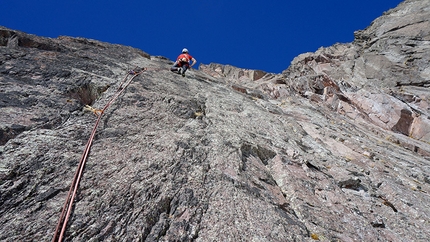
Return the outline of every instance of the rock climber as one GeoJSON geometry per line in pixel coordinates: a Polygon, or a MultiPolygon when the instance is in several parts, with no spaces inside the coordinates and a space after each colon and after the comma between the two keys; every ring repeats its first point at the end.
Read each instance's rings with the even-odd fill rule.
{"type": "Polygon", "coordinates": [[[171,68],[172,73],[173,72],[178,72],[176,73],[183,75],[181,76],[185,76],[185,72],[186,72],[188,68],[194,66],[196,63],[196,59],[191,56],[186,48],[185,47],[182,51],[182,55],[181,53],[177,58],[176,62],[174,64],[171,68]],[[190,62],[190,61],[192,61],[191,65],[190,62]]]}

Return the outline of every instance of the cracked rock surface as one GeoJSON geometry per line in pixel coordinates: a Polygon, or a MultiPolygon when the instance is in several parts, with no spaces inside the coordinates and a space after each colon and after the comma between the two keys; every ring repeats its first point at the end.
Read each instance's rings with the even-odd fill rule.
{"type": "Polygon", "coordinates": [[[0,241],[48,241],[52,239],[72,179],[97,117],[83,108],[86,104],[100,110],[112,98],[128,71],[136,67],[147,67],[146,71],[134,79],[119,98],[104,112],[90,152],[65,236],[65,241],[403,241],[427,241],[430,236],[430,175],[429,97],[430,5],[428,1],[407,0],[374,21],[367,29],[355,32],[355,42],[336,45],[298,56],[283,73],[276,74],[215,64],[201,65],[198,70],[189,70],[185,78],[169,71],[172,61],[160,56],[152,56],[135,48],[86,39],[62,36],[55,39],[40,37],[0,27],[0,241]]]}

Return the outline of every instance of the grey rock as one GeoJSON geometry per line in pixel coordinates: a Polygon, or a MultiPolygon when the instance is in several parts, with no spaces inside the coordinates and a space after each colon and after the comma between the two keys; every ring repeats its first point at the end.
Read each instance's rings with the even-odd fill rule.
{"type": "Polygon", "coordinates": [[[185,78],[169,71],[172,61],[160,56],[151,56],[135,48],[73,37],[44,38],[0,27],[0,241],[47,241],[52,239],[72,178],[97,117],[83,108],[86,104],[100,110],[121,88],[120,83],[131,68],[147,67],[104,112],[91,149],[65,236],[66,241],[415,241],[426,241],[429,237],[430,148],[428,133],[428,46],[428,23],[430,6],[428,2],[407,0],[377,19],[367,29],[355,32],[356,40],[352,43],[336,45],[298,56],[283,73],[274,74],[215,64],[201,65],[199,70],[189,70],[185,78]]]}

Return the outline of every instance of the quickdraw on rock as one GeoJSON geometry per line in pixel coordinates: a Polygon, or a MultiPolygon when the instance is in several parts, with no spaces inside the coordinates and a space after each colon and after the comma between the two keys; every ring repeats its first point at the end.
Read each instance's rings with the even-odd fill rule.
{"type": "Polygon", "coordinates": [[[85,105],[84,108],[85,111],[89,111],[92,112],[97,116],[101,115],[103,112],[103,110],[98,109],[94,109],[94,108],[88,105],[85,105]]]}
{"type": "Polygon", "coordinates": [[[119,85],[118,89],[114,95],[104,107],[103,109],[95,109],[87,104],[84,109],[88,110],[94,113],[97,117],[97,119],[91,134],[81,158],[77,168],[64,205],[52,240],[54,242],[62,242],[67,225],[73,206],[73,202],[75,198],[79,185],[80,180],[82,176],[83,171],[89,152],[91,146],[98,126],[102,116],[105,111],[122,93],[126,88],[133,80],[137,76],[147,70],[146,68],[142,68],[129,71],[119,85]],[[130,79],[130,75],[132,75],[130,79]]]}

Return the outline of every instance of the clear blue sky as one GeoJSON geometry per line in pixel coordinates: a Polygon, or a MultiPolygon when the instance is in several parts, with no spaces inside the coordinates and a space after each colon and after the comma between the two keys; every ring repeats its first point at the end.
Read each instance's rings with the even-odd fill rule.
{"type": "Polygon", "coordinates": [[[212,62],[231,65],[243,68],[264,70],[269,72],[280,73],[288,67],[293,58],[302,53],[315,51],[322,46],[326,47],[338,43],[352,42],[354,31],[364,29],[375,19],[388,10],[397,6],[402,0],[269,0],[265,1],[241,0],[196,0],[188,1],[154,0],[150,1],[108,0],[0,0],[1,11],[0,16],[0,25],[9,28],[40,36],[56,38],[61,35],[94,39],[106,42],[131,46],[142,50],[152,55],[158,55],[174,60],[185,46],[199,63],[208,64],[212,62]]]}

